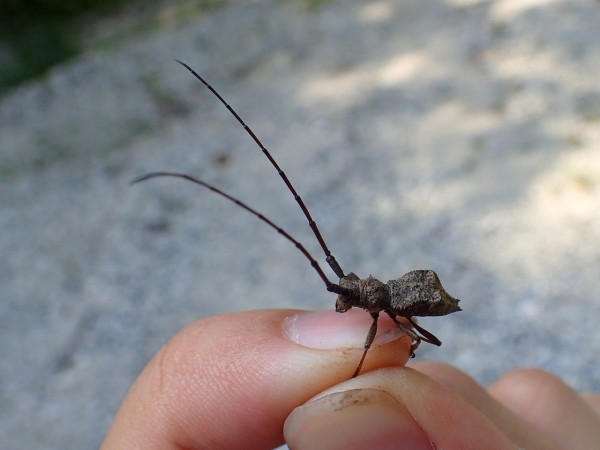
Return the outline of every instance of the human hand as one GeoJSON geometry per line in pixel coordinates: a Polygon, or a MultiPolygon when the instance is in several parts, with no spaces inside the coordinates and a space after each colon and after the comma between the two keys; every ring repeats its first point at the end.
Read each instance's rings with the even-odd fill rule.
{"type": "Polygon", "coordinates": [[[208,318],[188,326],[167,343],[146,367],[129,392],[103,444],[102,449],[260,449],[277,447],[285,441],[294,449],[388,448],[507,449],[511,448],[546,449],[556,448],[585,449],[597,448],[600,441],[600,394],[580,396],[555,377],[539,370],[519,370],[508,373],[486,391],[463,373],[447,365],[423,361],[403,368],[409,357],[411,341],[405,336],[395,339],[397,330],[391,320],[382,318],[377,338],[365,361],[362,376],[349,380],[358,362],[371,318],[362,311],[315,313],[285,310],[272,310],[238,313],[208,318]]]}

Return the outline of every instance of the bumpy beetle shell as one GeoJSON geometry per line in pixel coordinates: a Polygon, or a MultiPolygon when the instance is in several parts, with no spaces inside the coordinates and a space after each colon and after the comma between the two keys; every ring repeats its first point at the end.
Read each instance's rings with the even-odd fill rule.
{"type": "Polygon", "coordinates": [[[431,270],[416,270],[407,273],[396,280],[390,280],[387,284],[390,290],[391,302],[391,310],[399,312],[398,314],[406,317],[415,316],[439,316],[462,310],[458,305],[459,300],[454,298],[447,293],[443,287],[436,273],[431,270]]]}

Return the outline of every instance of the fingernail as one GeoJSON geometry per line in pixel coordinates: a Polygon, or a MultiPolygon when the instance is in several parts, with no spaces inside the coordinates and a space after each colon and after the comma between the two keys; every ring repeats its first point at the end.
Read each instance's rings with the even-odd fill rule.
{"type": "Polygon", "coordinates": [[[357,389],[326,395],[297,408],[288,417],[284,426],[284,435],[289,448],[296,450],[304,450],[364,448],[391,449],[403,448],[432,450],[433,446],[425,433],[410,414],[406,407],[385,391],[374,389],[357,389]]]}
{"type": "MultiPolygon", "coordinates": [[[[342,314],[334,311],[313,312],[296,314],[285,319],[283,325],[284,335],[293,342],[310,348],[321,349],[354,348],[352,347],[363,348],[369,328],[374,320],[365,311],[353,309],[342,314]]],[[[380,317],[378,324],[378,329],[376,337],[373,343],[374,346],[385,344],[406,335],[387,317],[380,317]]]]}

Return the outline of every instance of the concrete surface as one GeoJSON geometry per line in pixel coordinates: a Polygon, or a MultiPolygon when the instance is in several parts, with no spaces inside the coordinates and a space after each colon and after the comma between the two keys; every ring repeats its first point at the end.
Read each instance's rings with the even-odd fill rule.
{"type": "Polygon", "coordinates": [[[205,11],[163,11],[153,26],[98,46],[39,81],[23,86],[0,99],[0,438],[2,448],[82,449],[98,447],[127,389],[152,355],[179,329],[198,318],[234,310],[281,307],[332,309],[334,300],[300,254],[265,225],[217,197],[175,180],[156,181],[130,188],[129,179],[157,169],[185,171],[208,180],[249,202],[302,240],[316,257],[322,255],[295,203],[267,161],[225,109],[172,58],[183,59],[204,75],[244,116],[284,168],[313,213],[329,245],[345,269],[387,280],[416,268],[436,269],[448,291],[462,300],[463,312],[422,322],[445,343],[440,349],[422,345],[418,357],[449,361],[487,384],[512,367],[535,366],[555,372],[579,390],[600,390],[600,299],[597,287],[600,270],[600,8],[596,1],[505,0],[332,1],[308,8],[303,1],[233,3],[205,11]]]}

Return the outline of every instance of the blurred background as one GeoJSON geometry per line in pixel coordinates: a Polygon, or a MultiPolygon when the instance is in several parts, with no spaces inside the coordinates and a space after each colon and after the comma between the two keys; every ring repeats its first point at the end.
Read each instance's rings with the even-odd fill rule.
{"type": "Polygon", "coordinates": [[[299,238],[320,261],[323,255],[296,203],[266,159],[224,107],[173,58],[187,62],[213,84],[252,126],[300,192],[344,270],[388,280],[418,267],[436,270],[448,292],[461,299],[462,313],[420,321],[444,342],[441,348],[422,345],[416,357],[450,362],[486,385],[513,367],[541,367],[561,376],[579,391],[600,390],[600,299],[597,286],[600,268],[600,4],[590,0],[406,0],[122,1],[4,1],[0,7],[0,437],[3,448],[81,449],[98,447],[128,388],[152,355],[178,330],[199,318],[237,310],[271,308],[330,309],[335,301],[301,254],[271,229],[224,200],[178,180],[157,180],[130,188],[130,179],[153,170],[182,171],[206,179],[249,203],[299,238]]]}

